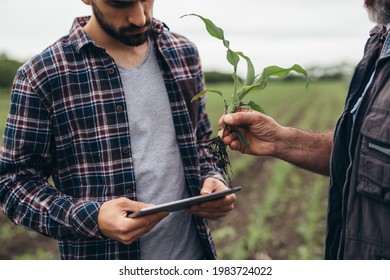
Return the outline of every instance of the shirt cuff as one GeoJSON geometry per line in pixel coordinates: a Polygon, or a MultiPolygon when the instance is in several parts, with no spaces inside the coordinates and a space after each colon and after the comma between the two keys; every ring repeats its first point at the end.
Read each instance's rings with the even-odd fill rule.
{"type": "Polygon", "coordinates": [[[103,238],[99,230],[97,221],[99,210],[101,205],[99,202],[83,201],[82,202],[78,202],[75,206],[73,213],[72,220],[72,230],[75,235],[80,239],[89,238],[103,238]]]}
{"type": "Polygon", "coordinates": [[[208,178],[213,178],[218,180],[225,184],[225,186],[229,187],[229,185],[225,179],[225,177],[221,174],[217,172],[213,171],[211,171],[207,173],[204,179],[204,180],[208,178]]]}

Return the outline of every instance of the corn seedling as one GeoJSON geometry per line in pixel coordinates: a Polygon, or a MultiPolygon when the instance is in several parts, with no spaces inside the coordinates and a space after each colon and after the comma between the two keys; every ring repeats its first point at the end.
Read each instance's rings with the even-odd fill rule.
{"type": "MultiPolygon", "coordinates": [[[[262,74],[256,74],[254,66],[250,58],[240,51],[233,51],[230,47],[230,42],[225,39],[224,31],[219,27],[214,24],[211,20],[196,14],[188,14],[181,17],[192,16],[200,18],[204,23],[209,34],[213,37],[222,41],[227,51],[226,59],[232,65],[234,70],[232,74],[233,84],[233,93],[229,101],[225,98],[224,93],[219,90],[211,89],[205,89],[193,97],[193,102],[205,94],[211,93],[218,94],[223,99],[224,105],[224,113],[227,114],[235,112],[240,107],[248,107],[258,112],[265,113],[264,109],[259,105],[252,101],[244,102],[244,98],[249,94],[257,94],[263,91],[267,86],[268,81],[272,77],[284,77],[293,72],[304,75],[307,80],[307,71],[297,64],[296,64],[289,68],[284,68],[277,66],[269,66],[263,69],[262,74]],[[242,58],[245,61],[247,66],[247,71],[245,80],[242,83],[237,72],[239,63],[242,58]]],[[[223,129],[218,132],[218,136],[212,139],[210,143],[210,149],[214,155],[217,163],[217,166],[224,169],[225,173],[228,174],[228,167],[230,164],[226,149],[222,139],[223,129]]],[[[249,144],[239,131],[235,130],[241,142],[247,146],[249,146],[249,144]]]]}

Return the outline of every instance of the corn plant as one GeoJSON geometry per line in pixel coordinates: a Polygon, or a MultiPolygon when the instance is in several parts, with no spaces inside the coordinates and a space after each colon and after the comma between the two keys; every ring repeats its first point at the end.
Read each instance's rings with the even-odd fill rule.
{"type": "MultiPolygon", "coordinates": [[[[224,31],[219,27],[214,24],[211,20],[196,14],[186,14],[181,17],[194,16],[200,18],[206,26],[206,29],[211,36],[222,41],[224,46],[227,50],[226,59],[233,67],[232,80],[233,78],[233,93],[229,101],[225,98],[224,93],[219,90],[211,89],[205,89],[193,97],[192,101],[195,101],[205,94],[212,93],[217,94],[222,97],[224,104],[224,114],[232,113],[240,107],[248,107],[258,112],[265,113],[265,111],[260,105],[255,103],[254,101],[244,102],[244,98],[249,94],[257,94],[263,91],[267,86],[268,82],[271,77],[285,77],[294,71],[305,76],[307,81],[307,71],[297,64],[296,64],[289,68],[284,68],[277,66],[269,66],[263,69],[262,73],[257,75],[254,66],[250,58],[240,51],[233,51],[230,47],[230,42],[225,39],[224,31]],[[239,63],[242,58],[246,63],[247,71],[245,80],[242,82],[237,73],[239,63]]],[[[214,153],[218,166],[224,168],[225,172],[227,171],[227,167],[230,163],[227,154],[226,148],[222,140],[223,128],[218,132],[218,136],[211,141],[210,146],[210,150],[214,153]]],[[[237,129],[235,131],[243,144],[248,146],[250,145],[237,129]]]]}
{"type": "Polygon", "coordinates": [[[234,70],[232,76],[234,83],[233,90],[233,94],[229,103],[227,101],[222,92],[218,90],[206,89],[196,95],[192,100],[196,100],[203,95],[210,93],[215,93],[219,95],[223,98],[225,105],[225,113],[233,113],[238,108],[243,106],[252,108],[252,109],[263,113],[265,112],[261,106],[252,101],[245,103],[243,101],[248,94],[254,94],[259,93],[266,88],[270,77],[284,77],[290,74],[290,72],[294,71],[299,74],[303,74],[307,79],[307,71],[297,64],[296,64],[289,68],[284,68],[277,66],[269,66],[263,69],[262,73],[257,76],[251,59],[242,52],[238,51],[233,51],[230,47],[230,42],[225,39],[224,32],[221,28],[216,26],[211,20],[196,14],[187,14],[182,17],[193,16],[200,18],[204,23],[209,34],[214,37],[222,41],[227,50],[227,61],[233,66],[234,70]],[[247,72],[245,81],[242,83],[237,73],[238,66],[240,59],[244,59],[247,64],[247,72]]]}

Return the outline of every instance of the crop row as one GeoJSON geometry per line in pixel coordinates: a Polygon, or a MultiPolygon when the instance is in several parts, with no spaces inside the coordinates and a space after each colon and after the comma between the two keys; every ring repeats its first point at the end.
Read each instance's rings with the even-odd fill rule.
{"type": "MultiPolygon", "coordinates": [[[[215,238],[220,257],[227,259],[249,259],[264,258],[287,259],[321,259],[323,255],[323,243],[325,236],[325,223],[326,215],[328,178],[300,169],[280,160],[260,157],[240,156],[235,152],[231,152],[233,167],[237,164],[240,168],[235,172],[233,181],[237,184],[243,183],[250,185],[243,192],[238,194],[237,210],[240,214],[232,215],[232,219],[245,220],[245,225],[234,226],[234,221],[214,224],[215,238]],[[230,234],[220,234],[226,232],[230,234]]],[[[317,131],[326,130],[333,127],[341,111],[345,95],[346,85],[341,82],[335,83],[312,83],[307,93],[301,83],[278,83],[274,86],[269,87],[270,92],[264,94],[260,103],[269,115],[273,116],[279,123],[317,131]]]]}

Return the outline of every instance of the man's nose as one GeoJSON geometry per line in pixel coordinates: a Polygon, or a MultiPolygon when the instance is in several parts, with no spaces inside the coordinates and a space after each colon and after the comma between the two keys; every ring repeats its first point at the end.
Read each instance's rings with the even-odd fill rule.
{"type": "Polygon", "coordinates": [[[141,2],[142,1],[138,1],[136,5],[131,8],[128,15],[128,21],[129,23],[134,25],[140,27],[144,26],[146,24],[146,20],[145,9],[141,2]]]}

